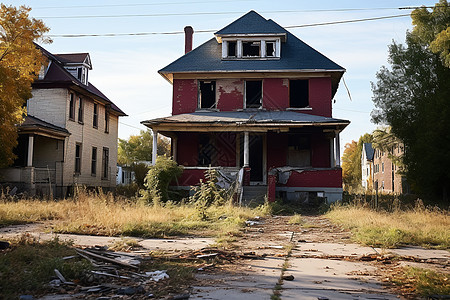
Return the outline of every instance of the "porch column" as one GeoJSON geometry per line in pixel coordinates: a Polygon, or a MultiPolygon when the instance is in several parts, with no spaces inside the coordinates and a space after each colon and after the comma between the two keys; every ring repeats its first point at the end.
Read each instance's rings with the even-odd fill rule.
{"type": "Polygon", "coordinates": [[[249,167],[249,132],[244,132],[244,167],[249,167]]]}
{"type": "Polygon", "coordinates": [[[28,147],[27,165],[27,167],[31,167],[33,164],[33,158],[34,140],[34,135],[30,134],[29,136],[28,147]]]}
{"type": "Polygon", "coordinates": [[[158,131],[153,129],[152,128],[153,136],[152,154],[152,165],[154,165],[156,164],[157,152],[157,141],[158,131]]]}
{"type": "Polygon", "coordinates": [[[335,154],[334,143],[335,143],[334,138],[330,138],[330,165],[332,168],[336,166],[335,158],[335,154]]]}
{"type": "Polygon", "coordinates": [[[339,167],[340,165],[340,139],[339,132],[337,132],[336,135],[335,139],[335,143],[336,159],[335,157],[336,162],[336,166],[339,167]]]}
{"type": "Polygon", "coordinates": [[[172,151],[172,157],[174,161],[177,161],[177,138],[173,138],[171,139],[172,151]]]}

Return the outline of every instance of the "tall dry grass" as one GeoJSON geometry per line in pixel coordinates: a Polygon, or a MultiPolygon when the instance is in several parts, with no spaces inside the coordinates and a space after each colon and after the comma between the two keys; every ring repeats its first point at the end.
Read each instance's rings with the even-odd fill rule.
{"type": "Polygon", "coordinates": [[[123,235],[146,237],[159,237],[192,234],[213,235],[224,234],[236,234],[247,219],[267,213],[268,212],[260,209],[252,209],[227,205],[209,207],[206,211],[207,218],[200,214],[198,208],[192,205],[184,204],[148,205],[139,201],[130,201],[126,199],[117,200],[111,194],[95,193],[90,193],[83,191],[78,194],[75,200],[45,201],[30,199],[15,201],[0,200],[0,226],[15,224],[45,221],[51,220],[51,231],[59,233],[72,233],[102,235],[112,236],[123,235]]]}
{"type": "Polygon", "coordinates": [[[419,202],[413,209],[403,210],[398,209],[391,212],[381,211],[374,210],[362,204],[338,205],[334,206],[326,215],[329,219],[346,227],[352,230],[355,240],[363,244],[373,246],[379,246],[387,248],[392,248],[403,245],[418,245],[431,248],[449,249],[450,243],[450,216],[448,211],[435,208],[426,208],[419,202]]]}

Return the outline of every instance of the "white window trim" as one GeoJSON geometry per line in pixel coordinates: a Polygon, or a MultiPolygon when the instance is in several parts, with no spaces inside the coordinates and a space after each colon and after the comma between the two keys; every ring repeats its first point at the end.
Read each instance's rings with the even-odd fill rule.
{"type": "Polygon", "coordinates": [[[222,59],[279,59],[281,56],[281,39],[276,37],[261,37],[257,38],[232,38],[222,39],[222,59]],[[243,42],[254,42],[256,41],[260,42],[260,56],[243,57],[243,42]],[[236,56],[228,56],[228,41],[236,41],[237,46],[236,52],[236,56]],[[275,56],[267,56],[266,49],[266,42],[275,42],[275,56]]]}

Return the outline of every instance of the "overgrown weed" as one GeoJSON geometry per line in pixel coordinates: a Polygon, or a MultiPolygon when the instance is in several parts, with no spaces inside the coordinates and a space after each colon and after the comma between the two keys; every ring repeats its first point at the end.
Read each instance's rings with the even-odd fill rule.
{"type": "Polygon", "coordinates": [[[393,248],[404,245],[419,245],[427,248],[448,249],[450,245],[450,217],[447,210],[442,210],[436,207],[425,207],[421,201],[417,201],[414,207],[406,210],[396,209],[392,211],[377,210],[371,209],[367,203],[355,202],[345,205],[335,204],[326,216],[335,222],[343,225],[352,230],[355,239],[362,244],[387,248],[393,248]]]}

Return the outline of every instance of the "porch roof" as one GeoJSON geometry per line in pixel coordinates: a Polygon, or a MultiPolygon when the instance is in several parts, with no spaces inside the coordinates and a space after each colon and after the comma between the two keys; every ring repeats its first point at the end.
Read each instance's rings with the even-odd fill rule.
{"type": "Polygon", "coordinates": [[[52,138],[59,139],[63,139],[70,135],[69,131],[66,129],[52,124],[30,115],[27,115],[24,120],[24,121],[18,128],[18,134],[33,134],[45,136],[52,138]]]}
{"type": "Polygon", "coordinates": [[[242,110],[244,111],[227,111],[223,112],[213,111],[199,111],[192,113],[181,114],[168,117],[149,120],[141,122],[144,125],[158,131],[255,131],[264,132],[272,130],[279,131],[287,131],[291,128],[312,127],[319,127],[341,131],[351,122],[347,120],[338,119],[290,111],[242,110]]]}

